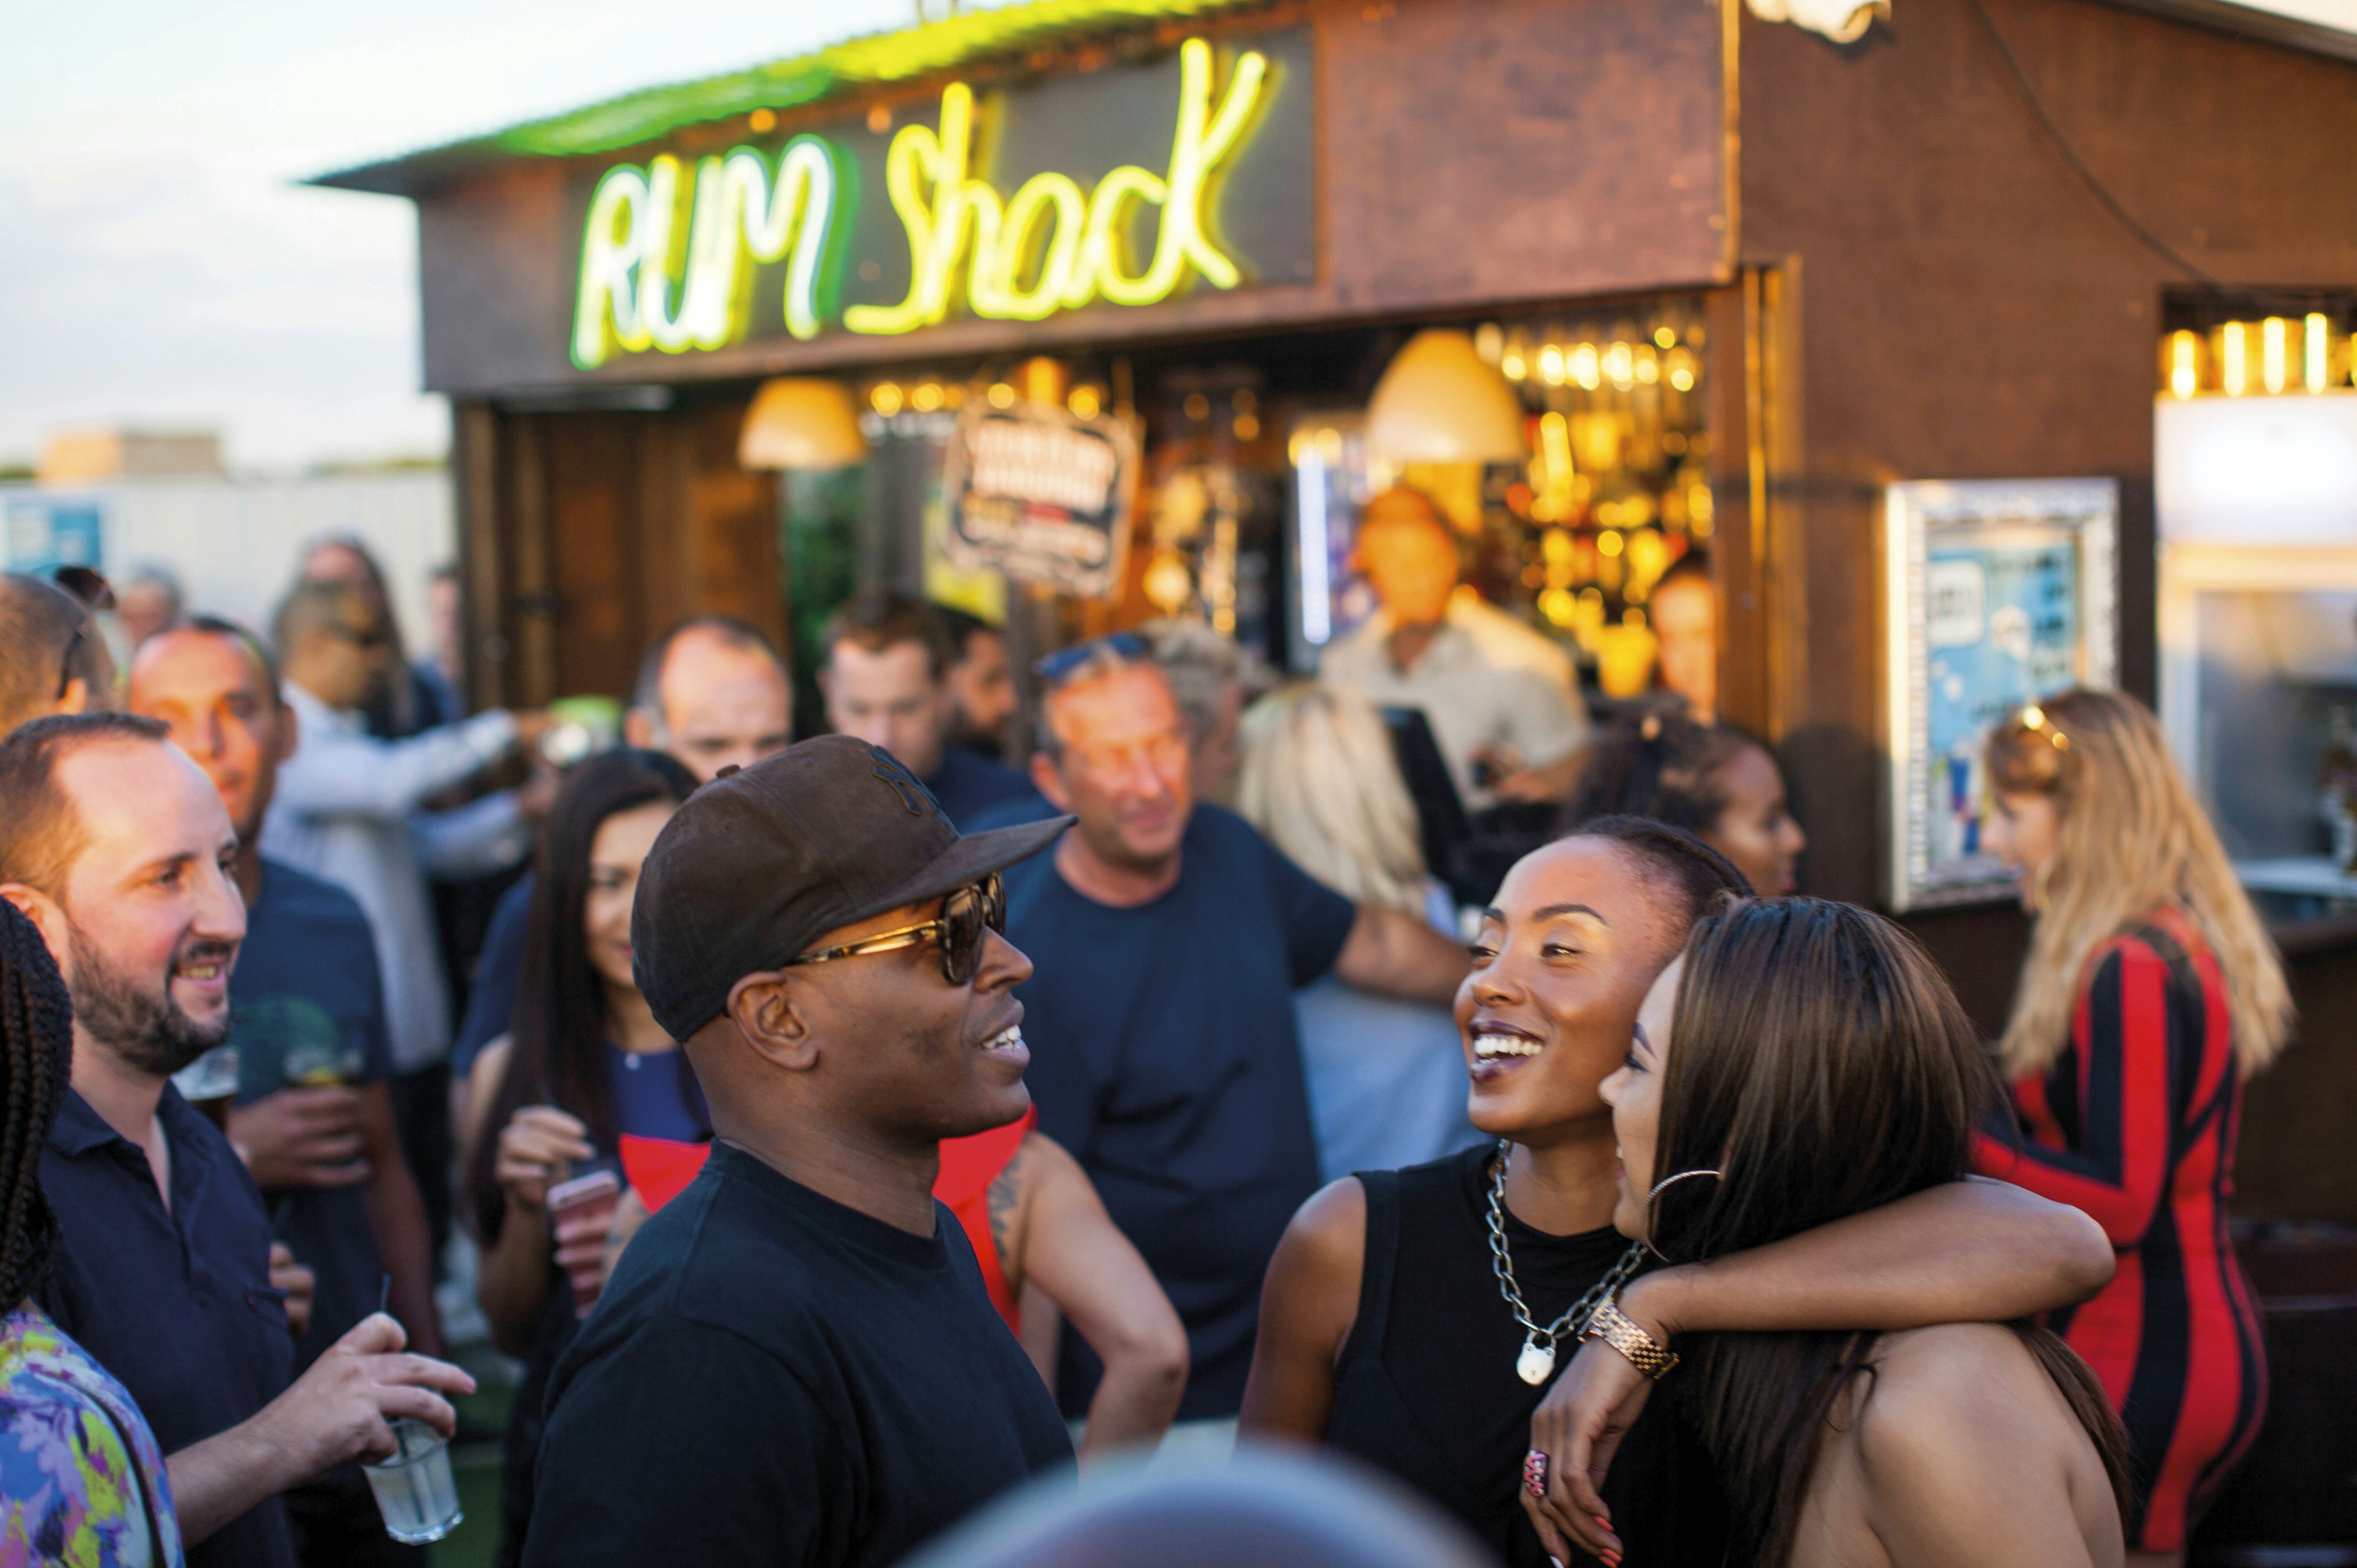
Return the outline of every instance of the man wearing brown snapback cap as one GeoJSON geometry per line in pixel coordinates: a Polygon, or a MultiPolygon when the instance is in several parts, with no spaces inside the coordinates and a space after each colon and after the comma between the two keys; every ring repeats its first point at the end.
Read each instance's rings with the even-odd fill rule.
{"type": "Polygon", "coordinates": [[[1071,1457],[1064,1427],[1039,1378],[992,1305],[961,1226],[931,1197],[940,1142],[1014,1122],[1028,1108],[1017,986],[1033,967],[1004,937],[999,871],[1050,843],[1070,818],[961,837],[922,786],[887,753],[850,737],[827,736],[717,779],[693,796],[664,827],[642,869],[632,916],[635,978],[659,1022],[684,1046],[708,1101],[718,1145],[693,1186],[646,1222],[551,1381],[525,1564],[887,1564],[996,1495],[1071,1457]]]}

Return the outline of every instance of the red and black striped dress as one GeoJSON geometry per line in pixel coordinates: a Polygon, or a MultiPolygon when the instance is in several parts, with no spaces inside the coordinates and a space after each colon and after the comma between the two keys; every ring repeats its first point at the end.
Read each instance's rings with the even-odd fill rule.
{"type": "Polygon", "coordinates": [[[1975,1160],[1981,1171],[2081,1208],[2102,1224],[2120,1253],[2115,1281],[2092,1301],[2052,1316],[2049,1324],[2092,1366],[2125,1418],[2136,1488],[2126,1537],[2129,1549],[2167,1552],[2183,1549],[2189,1529],[2256,1434],[2266,1402],[2266,1371],[2255,1298],[2229,1243],[2225,1223],[2241,1103],[2226,989],[2216,958],[2181,910],[2161,909],[2118,932],[2093,953],[2074,1007],[2070,1045],[2045,1076],[2017,1081],[2013,1100],[2026,1135],[2018,1151],[1984,1136],[1975,1160]]]}

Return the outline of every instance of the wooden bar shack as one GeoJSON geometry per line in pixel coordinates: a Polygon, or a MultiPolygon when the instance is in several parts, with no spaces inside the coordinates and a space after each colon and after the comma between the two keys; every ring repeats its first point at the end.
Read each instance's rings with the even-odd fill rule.
{"type": "MultiPolygon", "coordinates": [[[[1034,0],[625,98],[322,179],[418,206],[426,384],[452,400],[473,697],[488,703],[624,690],[646,640],[691,610],[734,612],[801,646],[854,583],[890,581],[1007,619],[1033,645],[1162,613],[1199,615],[1297,670],[1365,604],[1347,564],[1352,503],[1392,478],[1428,483],[1464,531],[1473,582],[1609,676],[1643,630],[1646,588],[1684,553],[1706,549],[1718,597],[1720,712],[1777,745],[1810,837],[1805,890],[1902,911],[1992,1031],[2004,1016],[2023,944],[2023,917],[1981,883],[1940,880],[1970,825],[1933,797],[1964,777],[1937,745],[1942,704],[1973,700],[1945,651],[1959,593],[2046,592],[2062,673],[2156,696],[2162,542],[2155,493],[2157,398],[2357,398],[2357,66],[2349,37],[2200,0],[1892,0],[1810,31],[1770,0],[1034,0]],[[1140,449],[1118,583],[1089,600],[1006,584],[947,547],[941,456],[973,410],[1044,403],[1135,431],[1140,449]],[[1426,328],[1462,334],[1523,402],[1527,458],[1451,477],[1368,447],[1365,405],[1401,346],[1426,328]],[[756,391],[780,376],[838,382],[863,432],[866,461],[835,474],[748,468],[739,444],[756,391]],[[2029,567],[2004,555],[2005,528],[2050,530],[2029,567]]],[[[2348,1350],[2356,1308],[2357,1161],[2357,883],[2275,899],[2305,1020],[2298,1047],[2251,1094],[2241,1167],[2255,1273],[2282,1301],[2276,1427],[2296,1431],[2313,1398],[2357,1399],[2348,1350]]],[[[2357,1540],[2357,1490],[2298,1480],[2352,1464],[2344,1425],[2338,1455],[2263,1455],[2220,1541],[2357,1540]]]]}

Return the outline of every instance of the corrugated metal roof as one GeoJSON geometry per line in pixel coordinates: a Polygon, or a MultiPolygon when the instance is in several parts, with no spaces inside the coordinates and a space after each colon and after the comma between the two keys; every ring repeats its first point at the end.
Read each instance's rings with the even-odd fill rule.
{"type": "Polygon", "coordinates": [[[481,164],[506,159],[594,155],[647,144],[683,127],[718,121],[762,109],[794,110],[868,88],[919,79],[985,59],[1015,54],[1092,33],[1109,33],[1268,4],[1271,0],[1033,0],[1029,3],[958,14],[919,27],[858,38],[815,51],[704,79],[646,89],[492,133],[314,177],[308,184],[402,195],[481,164]]]}

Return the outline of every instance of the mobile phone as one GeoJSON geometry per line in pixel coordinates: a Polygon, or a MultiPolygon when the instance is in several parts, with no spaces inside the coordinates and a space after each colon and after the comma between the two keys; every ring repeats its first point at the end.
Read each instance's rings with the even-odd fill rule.
{"type": "Polygon", "coordinates": [[[586,1316],[602,1291],[603,1239],[619,1202],[621,1182],[611,1168],[598,1168],[549,1189],[546,1200],[551,1230],[558,1237],[559,1254],[573,1291],[576,1316],[586,1316]],[[566,1239],[569,1231],[576,1237],[587,1232],[598,1238],[596,1248],[576,1247],[566,1239]]]}
{"type": "Polygon", "coordinates": [[[618,1200],[620,1183],[616,1174],[610,1169],[599,1168],[550,1188],[545,1200],[553,1217],[601,1199],[618,1200]]]}

